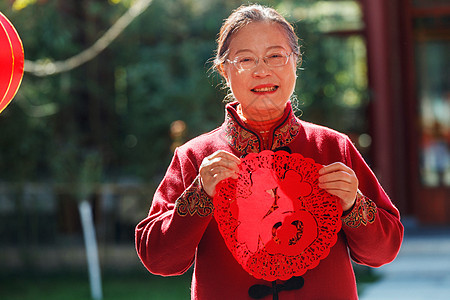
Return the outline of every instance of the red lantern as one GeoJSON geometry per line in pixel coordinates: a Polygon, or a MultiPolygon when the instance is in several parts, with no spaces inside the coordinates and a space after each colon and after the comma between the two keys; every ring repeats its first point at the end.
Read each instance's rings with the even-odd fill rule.
{"type": "Polygon", "coordinates": [[[22,43],[16,30],[6,17],[0,12],[0,114],[5,107],[9,104],[14,97],[21,83],[24,70],[24,53],[22,43]]]}

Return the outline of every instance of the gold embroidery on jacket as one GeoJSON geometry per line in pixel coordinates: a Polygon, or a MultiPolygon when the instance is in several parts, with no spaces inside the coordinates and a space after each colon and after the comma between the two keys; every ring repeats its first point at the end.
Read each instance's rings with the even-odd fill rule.
{"type": "Polygon", "coordinates": [[[298,134],[299,130],[299,125],[297,119],[294,117],[289,117],[287,121],[279,128],[275,130],[274,134],[274,138],[272,146],[272,150],[276,150],[275,149],[286,145],[292,142],[298,134]]]}
{"type": "Polygon", "coordinates": [[[214,208],[212,200],[206,193],[202,188],[198,175],[197,177],[188,189],[185,190],[181,196],[177,199],[176,204],[176,208],[177,214],[184,217],[184,216],[188,215],[192,216],[196,214],[201,217],[205,217],[210,215],[214,212],[214,208]]]}
{"type": "Polygon", "coordinates": [[[355,206],[349,214],[343,218],[343,222],[348,226],[353,228],[357,228],[362,225],[366,226],[373,223],[376,219],[377,209],[376,204],[372,200],[361,194],[358,190],[355,206]]]}
{"type": "Polygon", "coordinates": [[[225,131],[228,144],[241,153],[257,153],[261,151],[260,142],[257,136],[249,131],[240,126],[236,120],[227,112],[226,117],[226,122],[225,131]]]}

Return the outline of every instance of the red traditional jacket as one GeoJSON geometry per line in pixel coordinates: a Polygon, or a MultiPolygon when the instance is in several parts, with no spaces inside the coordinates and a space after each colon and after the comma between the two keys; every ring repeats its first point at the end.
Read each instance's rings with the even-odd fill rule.
{"type": "MultiPolygon", "coordinates": [[[[225,121],[221,127],[193,139],[177,149],[165,176],[155,194],[148,216],[136,226],[136,246],[138,254],[144,265],[151,273],[166,276],[183,274],[194,264],[191,292],[191,299],[251,299],[248,293],[249,288],[256,284],[270,285],[270,283],[252,277],[239,265],[226,246],[213,216],[214,208],[212,200],[203,190],[198,179],[199,168],[203,159],[218,150],[228,151],[239,157],[245,154],[264,150],[258,134],[247,127],[241,120],[236,111],[237,103],[227,104],[225,121]]],[[[359,189],[364,196],[358,196],[356,203],[351,212],[342,217],[342,227],[336,243],[331,249],[329,255],[314,268],[303,275],[304,285],[301,289],[279,292],[279,299],[341,299],[345,300],[358,299],[355,278],[350,258],[360,264],[377,267],[392,261],[399,251],[403,236],[403,229],[398,212],[361,156],[347,136],[330,129],[302,121],[294,116],[289,102],[283,116],[272,130],[269,139],[270,151],[282,147],[288,147],[291,151],[313,159],[317,163],[325,165],[336,162],[342,162],[354,170],[359,180],[359,189]]],[[[271,295],[263,299],[273,299],[271,295]]]]}

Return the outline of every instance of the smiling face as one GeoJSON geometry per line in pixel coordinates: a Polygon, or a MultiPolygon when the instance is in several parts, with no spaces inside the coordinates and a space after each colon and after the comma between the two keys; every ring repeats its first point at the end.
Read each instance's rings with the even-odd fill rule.
{"type": "Polygon", "coordinates": [[[241,105],[244,116],[248,119],[256,121],[260,121],[271,120],[279,117],[283,114],[286,104],[293,92],[296,80],[296,55],[290,55],[286,65],[275,67],[268,67],[262,58],[275,54],[284,54],[289,55],[292,51],[285,31],[279,24],[270,22],[252,22],[239,30],[233,37],[230,43],[228,59],[232,61],[237,58],[248,57],[257,57],[259,61],[257,65],[253,69],[247,70],[239,70],[236,65],[228,61],[224,63],[222,70],[225,78],[235,98],[241,105]]]}

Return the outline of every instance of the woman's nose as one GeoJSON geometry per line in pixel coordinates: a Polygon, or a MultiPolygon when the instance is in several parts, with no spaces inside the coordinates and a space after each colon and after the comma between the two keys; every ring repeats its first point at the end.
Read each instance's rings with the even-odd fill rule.
{"type": "Polygon", "coordinates": [[[271,75],[272,70],[270,68],[264,61],[265,60],[260,59],[257,64],[255,68],[253,70],[253,75],[256,77],[265,77],[271,75]]]}

